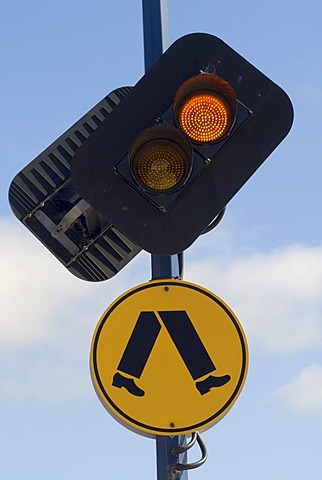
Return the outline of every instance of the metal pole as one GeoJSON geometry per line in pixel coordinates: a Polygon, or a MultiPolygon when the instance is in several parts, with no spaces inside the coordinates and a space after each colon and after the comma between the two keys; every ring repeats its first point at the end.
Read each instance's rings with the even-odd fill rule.
{"type": "Polygon", "coordinates": [[[167,0],[142,0],[143,14],[144,45],[145,71],[148,71],[151,67],[160,57],[168,46],[169,39],[168,36],[168,4],[167,0]]]}
{"type": "MultiPolygon", "coordinates": [[[[142,0],[143,18],[144,44],[145,71],[149,70],[160,57],[168,46],[168,4],[167,0],[142,0]]],[[[170,470],[170,466],[176,463],[186,463],[186,453],[176,456],[172,455],[172,449],[186,444],[186,436],[174,437],[157,436],[156,441],[157,465],[157,480],[169,480],[174,477],[170,470]]],[[[179,259],[178,255],[168,256],[151,255],[152,279],[171,278],[179,277],[179,259]]],[[[176,479],[188,480],[188,476],[186,471],[177,473],[176,479]]]]}

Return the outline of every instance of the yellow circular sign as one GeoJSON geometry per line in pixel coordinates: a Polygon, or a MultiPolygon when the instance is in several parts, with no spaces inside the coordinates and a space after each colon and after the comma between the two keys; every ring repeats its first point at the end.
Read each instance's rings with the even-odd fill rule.
{"type": "Polygon", "coordinates": [[[91,373],[95,389],[102,403],[113,416],[126,427],[146,436],[184,434],[206,429],[218,422],[230,409],[242,390],[246,377],[248,365],[248,352],[246,338],[238,319],[228,306],[217,296],[200,286],[180,280],[158,280],[140,285],[126,292],[111,304],[101,317],[94,334],[91,349],[91,373]]]}

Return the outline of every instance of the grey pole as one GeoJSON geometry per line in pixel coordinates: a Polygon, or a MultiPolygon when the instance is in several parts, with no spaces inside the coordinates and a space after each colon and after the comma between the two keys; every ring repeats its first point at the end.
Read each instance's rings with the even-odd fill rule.
{"type": "MultiPolygon", "coordinates": [[[[160,57],[168,46],[168,4],[167,0],[142,0],[143,18],[144,44],[145,71],[149,70],[152,66],[160,57]]],[[[169,480],[173,478],[173,474],[170,469],[171,465],[178,463],[186,463],[186,453],[175,457],[171,454],[173,448],[186,444],[186,435],[172,437],[157,436],[156,441],[157,465],[157,480],[169,480]]],[[[179,276],[179,255],[165,256],[151,255],[152,279],[170,278],[175,278],[179,276]]],[[[177,472],[175,479],[188,480],[188,475],[185,470],[184,472],[177,472]]]]}

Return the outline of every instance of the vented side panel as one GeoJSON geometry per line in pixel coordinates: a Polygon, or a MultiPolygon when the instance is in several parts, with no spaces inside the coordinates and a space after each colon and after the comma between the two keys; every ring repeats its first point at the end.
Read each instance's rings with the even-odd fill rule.
{"type": "Polygon", "coordinates": [[[78,277],[90,281],[102,281],[110,278],[119,272],[141,249],[88,205],[88,209],[64,232],[56,238],[51,233],[71,209],[80,202],[81,198],[73,188],[70,181],[70,167],[73,156],[78,149],[131,90],[131,87],[123,87],[112,92],[108,95],[61,136],[17,175],[12,182],[9,191],[9,200],[11,208],[16,216],[65,266],[72,273],[78,277]]]}

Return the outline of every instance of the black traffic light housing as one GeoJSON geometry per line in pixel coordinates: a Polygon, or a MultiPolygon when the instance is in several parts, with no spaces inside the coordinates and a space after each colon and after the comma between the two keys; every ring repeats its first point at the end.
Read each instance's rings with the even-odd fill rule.
{"type": "Polygon", "coordinates": [[[88,140],[77,151],[72,161],[71,172],[72,183],[79,194],[123,233],[148,252],[160,255],[170,255],[184,250],[192,244],[289,132],[293,119],[293,111],[291,103],[284,91],[217,37],[206,34],[190,34],[176,41],[138,83],[117,108],[102,123],[88,140]],[[235,124],[229,135],[221,141],[208,145],[192,144],[193,150],[192,173],[180,190],[166,194],[158,194],[144,191],[136,182],[130,169],[128,152],[138,134],[149,127],[161,125],[176,127],[173,118],[173,102],[178,89],[188,78],[210,70],[229,83],[237,94],[237,111],[235,124]]]}
{"type": "Polygon", "coordinates": [[[14,177],[9,189],[9,201],[14,214],[58,259],[75,276],[88,281],[101,281],[111,278],[116,274],[142,250],[123,234],[105,217],[98,212],[75,191],[70,178],[70,165],[76,151],[84,144],[107,117],[117,107],[130,91],[132,87],[123,87],[112,91],[14,177]]]}

